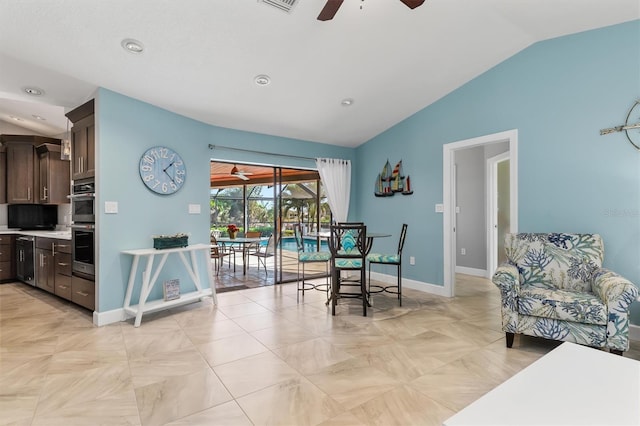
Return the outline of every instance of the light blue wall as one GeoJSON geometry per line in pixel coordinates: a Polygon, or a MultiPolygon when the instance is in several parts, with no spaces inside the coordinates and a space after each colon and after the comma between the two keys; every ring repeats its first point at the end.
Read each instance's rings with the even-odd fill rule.
{"type": "MultiPolygon", "coordinates": [[[[442,202],[442,144],[513,129],[519,131],[519,230],[525,232],[596,232],[602,234],[605,244],[605,265],[640,285],[640,154],[626,140],[622,133],[600,137],[599,129],[622,124],[628,110],[640,95],[640,20],[628,23],[540,42],[512,57],[455,91],[363,145],[357,148],[357,186],[364,189],[355,198],[361,217],[372,229],[398,234],[403,221],[410,224],[404,254],[416,257],[416,266],[411,266],[405,261],[403,274],[406,278],[438,285],[443,285],[443,257],[442,214],[434,213],[434,204],[442,202]],[[374,180],[388,157],[393,164],[403,158],[404,173],[411,175],[414,192],[413,196],[381,198],[372,196],[374,180]]],[[[375,249],[394,251],[395,241],[381,241],[375,249]]],[[[640,304],[635,303],[631,321],[640,325],[640,304]]]]}
{"type": "MultiPolygon", "coordinates": [[[[356,152],[352,149],[226,129],[204,124],[105,89],[100,89],[97,98],[97,152],[98,164],[96,177],[98,198],[98,272],[99,294],[97,311],[104,312],[122,307],[132,258],[121,254],[121,250],[152,247],[152,235],[185,232],[190,234],[189,243],[209,243],[209,160],[213,158],[302,167],[316,167],[312,161],[301,160],[209,149],[210,144],[309,157],[326,157],[352,159],[356,152]],[[181,155],[187,166],[187,177],[184,187],[174,195],[166,196],[155,195],[142,184],[138,170],[139,158],[145,150],[156,145],[166,146],[174,149],[181,155]],[[104,201],[118,201],[119,214],[104,214],[104,201]],[[188,214],[188,204],[200,204],[202,213],[198,215],[188,214]]],[[[188,291],[188,278],[177,258],[169,261],[159,279],[181,278],[184,292],[188,291]]],[[[159,286],[150,299],[163,297],[159,286]]],[[[206,271],[203,267],[199,275],[206,281],[206,271]]]]}

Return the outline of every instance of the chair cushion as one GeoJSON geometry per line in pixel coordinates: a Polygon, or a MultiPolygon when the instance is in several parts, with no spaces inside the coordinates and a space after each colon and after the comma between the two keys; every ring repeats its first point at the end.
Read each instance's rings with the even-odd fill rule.
{"type": "Polygon", "coordinates": [[[359,269],[363,267],[363,262],[361,258],[335,258],[335,267],[339,269],[359,269]]]}
{"type": "Polygon", "coordinates": [[[602,266],[604,251],[601,237],[596,234],[566,234],[562,233],[534,234],[508,234],[506,240],[506,251],[509,261],[518,267],[521,282],[527,284],[542,288],[567,290],[581,292],[591,292],[591,281],[593,273],[602,266]]]}
{"type": "Polygon", "coordinates": [[[300,262],[318,262],[329,261],[331,258],[331,253],[327,252],[301,252],[298,257],[300,262]]]}
{"type": "Polygon", "coordinates": [[[557,289],[548,289],[532,286],[524,286],[521,290],[518,301],[518,310],[520,314],[532,316],[550,318],[567,321],[600,325],[606,325],[608,319],[606,306],[597,296],[591,293],[580,293],[557,289]]]}
{"type": "Polygon", "coordinates": [[[370,253],[367,257],[368,261],[376,263],[385,263],[396,264],[400,262],[400,256],[397,254],[386,254],[374,253],[370,253]]]}

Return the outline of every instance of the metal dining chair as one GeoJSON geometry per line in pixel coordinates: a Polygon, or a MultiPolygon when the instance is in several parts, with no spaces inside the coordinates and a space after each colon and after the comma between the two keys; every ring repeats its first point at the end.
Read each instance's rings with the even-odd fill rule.
{"type": "Polygon", "coordinates": [[[297,286],[297,300],[299,301],[300,292],[302,292],[303,298],[305,290],[311,290],[315,289],[320,290],[325,290],[327,296],[327,300],[329,300],[329,265],[331,258],[331,252],[315,251],[305,251],[304,242],[300,223],[293,224],[293,226],[298,255],[298,266],[297,271],[298,275],[297,286]],[[324,284],[318,284],[306,283],[305,278],[305,265],[312,263],[325,263],[326,283],[324,284]],[[302,265],[302,278],[301,280],[300,269],[302,265]]]}
{"type": "Polygon", "coordinates": [[[218,243],[213,233],[210,238],[211,250],[211,258],[214,259],[214,266],[216,271],[216,275],[219,275],[220,268],[224,261],[224,257],[228,257],[230,268],[231,256],[232,254],[234,258],[234,273],[235,271],[235,251],[233,248],[227,247],[218,243]]]}
{"type": "Polygon", "coordinates": [[[248,256],[255,256],[258,260],[258,272],[260,268],[260,264],[264,265],[265,273],[268,277],[267,265],[266,264],[267,259],[274,256],[275,254],[276,239],[274,235],[275,234],[271,234],[268,241],[267,245],[265,246],[260,245],[256,251],[248,253],[248,256]]]}
{"type": "MultiPolygon", "coordinates": [[[[260,246],[260,242],[255,242],[257,243],[252,243],[243,245],[243,262],[248,261],[249,253],[256,252],[258,251],[260,246]]],[[[261,231],[248,231],[243,235],[247,238],[261,238],[261,231]]]]}
{"type": "Polygon", "coordinates": [[[338,299],[345,298],[361,298],[363,306],[363,315],[367,316],[368,297],[366,285],[365,258],[367,245],[366,226],[360,223],[356,224],[339,223],[330,225],[329,247],[331,254],[331,273],[332,277],[331,292],[332,315],[335,315],[335,310],[338,299]],[[355,277],[342,277],[341,273],[356,270],[359,274],[355,277]],[[359,291],[354,291],[352,287],[359,287],[359,291]],[[345,287],[352,291],[343,291],[345,287]]]}
{"type": "Polygon", "coordinates": [[[389,254],[371,253],[367,255],[366,259],[368,262],[368,270],[369,294],[385,292],[393,294],[397,294],[400,306],[402,306],[402,301],[401,297],[402,291],[402,252],[406,236],[408,225],[403,223],[398,246],[397,254],[389,254]],[[387,286],[371,285],[371,264],[376,264],[396,266],[397,268],[397,285],[387,286]],[[374,290],[370,289],[374,286],[374,290]]]}

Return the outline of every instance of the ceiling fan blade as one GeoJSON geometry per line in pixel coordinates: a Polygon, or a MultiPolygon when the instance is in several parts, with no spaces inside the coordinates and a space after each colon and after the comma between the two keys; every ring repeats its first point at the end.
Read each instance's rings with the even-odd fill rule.
{"type": "Polygon", "coordinates": [[[420,6],[424,3],[425,0],[399,0],[403,3],[408,7],[411,9],[414,9],[420,6]]]}
{"type": "Polygon", "coordinates": [[[246,181],[251,180],[243,174],[241,173],[237,173],[233,175],[240,179],[246,181]]]}
{"type": "Polygon", "coordinates": [[[333,19],[333,18],[337,12],[344,0],[327,0],[326,4],[318,16],[317,19],[321,21],[325,21],[333,19]]]}

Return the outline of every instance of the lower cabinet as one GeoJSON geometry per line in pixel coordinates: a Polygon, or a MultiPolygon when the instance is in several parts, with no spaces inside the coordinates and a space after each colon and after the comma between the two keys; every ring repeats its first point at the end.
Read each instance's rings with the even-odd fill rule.
{"type": "Polygon", "coordinates": [[[41,237],[36,237],[35,248],[35,282],[36,286],[51,293],[55,293],[55,272],[54,249],[56,239],[41,237]]]}
{"type": "Polygon", "coordinates": [[[72,300],[72,269],[71,246],[70,241],[59,240],[54,243],[54,260],[55,266],[54,293],[63,298],[68,300],[72,300]]]}
{"type": "Polygon", "coordinates": [[[0,282],[13,281],[16,275],[15,268],[15,241],[13,235],[2,234],[0,237],[0,282]]]}
{"type": "Polygon", "coordinates": [[[81,277],[75,276],[71,276],[71,285],[72,291],[71,300],[75,303],[85,307],[91,310],[95,310],[95,285],[94,281],[87,280],[81,277]]]}
{"type": "Polygon", "coordinates": [[[51,293],[91,310],[95,309],[95,282],[72,274],[72,266],[71,241],[42,237],[36,237],[36,253],[35,278],[36,286],[51,293]]]}

